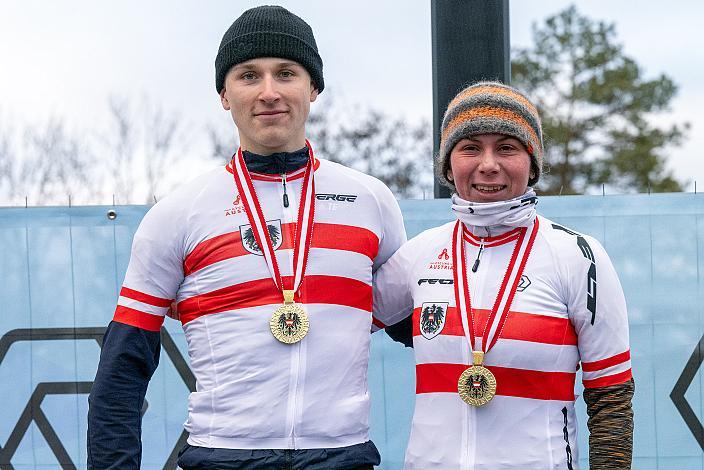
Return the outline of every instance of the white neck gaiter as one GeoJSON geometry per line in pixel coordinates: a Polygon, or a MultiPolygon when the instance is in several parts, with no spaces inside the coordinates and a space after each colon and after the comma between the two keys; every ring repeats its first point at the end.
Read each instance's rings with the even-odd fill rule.
{"type": "Polygon", "coordinates": [[[484,203],[467,201],[461,198],[456,193],[452,197],[452,209],[455,215],[474,235],[479,237],[496,236],[518,227],[527,227],[533,222],[537,214],[535,207],[538,200],[534,188],[528,187],[526,192],[519,197],[503,201],[484,203]]]}

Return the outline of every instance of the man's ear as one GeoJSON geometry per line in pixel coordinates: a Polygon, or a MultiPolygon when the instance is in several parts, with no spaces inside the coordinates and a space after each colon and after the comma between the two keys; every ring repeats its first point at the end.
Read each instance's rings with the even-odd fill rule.
{"type": "Polygon", "coordinates": [[[445,175],[446,178],[449,182],[454,184],[453,176],[451,168],[448,168],[445,175]]]}
{"type": "Polygon", "coordinates": [[[230,106],[229,101],[225,94],[227,88],[223,88],[220,92],[221,103],[224,109],[229,111],[230,110],[230,106]]]}
{"type": "Polygon", "coordinates": [[[311,83],[311,88],[310,101],[311,103],[315,101],[316,100],[319,93],[319,92],[313,83],[312,81],[311,83]]]}

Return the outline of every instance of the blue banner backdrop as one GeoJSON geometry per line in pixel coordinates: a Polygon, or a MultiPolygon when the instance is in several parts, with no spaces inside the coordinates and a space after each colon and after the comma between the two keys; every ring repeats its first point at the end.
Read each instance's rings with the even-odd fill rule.
{"type": "MultiPolygon", "coordinates": [[[[109,322],[129,258],[132,236],[148,207],[142,206],[102,207],[0,208],[0,431],[0,468],[18,469],[52,467],[85,468],[87,395],[96,371],[104,326],[109,322]],[[116,217],[107,216],[114,209],[116,217]]],[[[593,235],[605,245],[620,276],[629,307],[633,369],[636,380],[634,468],[646,470],[659,468],[700,469],[704,467],[704,429],[702,425],[702,375],[698,371],[704,355],[703,323],[704,259],[704,197],[694,194],[663,194],[659,195],[542,197],[539,212],[570,228],[593,235]]],[[[149,387],[143,423],[143,468],[174,468],[173,459],[182,441],[187,395],[195,386],[188,365],[183,332],[178,322],[167,320],[162,331],[163,347],[161,363],[149,387]]],[[[414,403],[414,354],[380,333],[374,335],[369,371],[372,400],[372,437],[383,455],[382,470],[401,469],[414,403]]],[[[447,200],[401,201],[409,237],[452,218],[447,200]]],[[[579,397],[581,462],[586,467],[586,413],[579,397]]]]}

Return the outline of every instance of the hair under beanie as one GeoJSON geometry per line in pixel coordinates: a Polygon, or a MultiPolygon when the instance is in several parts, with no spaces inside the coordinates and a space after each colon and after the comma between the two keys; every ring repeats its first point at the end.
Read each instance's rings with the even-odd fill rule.
{"type": "Polygon", "coordinates": [[[215,61],[216,87],[218,94],[224,87],[225,77],[232,66],[258,57],[277,57],[293,60],[301,64],[309,73],[318,92],[322,92],[324,87],[322,61],[318,53],[317,45],[311,28],[304,20],[280,6],[260,6],[245,11],[230,27],[224,34],[215,61]]]}
{"type": "Polygon", "coordinates": [[[498,82],[480,82],[466,88],[456,95],[449,104],[442,120],[440,150],[438,156],[438,175],[441,181],[454,189],[454,184],[447,179],[447,174],[450,167],[450,154],[455,145],[463,138],[483,134],[504,134],[515,138],[522,142],[531,157],[531,169],[533,174],[528,183],[531,187],[538,181],[542,171],[543,155],[543,145],[541,121],[537,110],[527,97],[516,89],[498,82]]]}

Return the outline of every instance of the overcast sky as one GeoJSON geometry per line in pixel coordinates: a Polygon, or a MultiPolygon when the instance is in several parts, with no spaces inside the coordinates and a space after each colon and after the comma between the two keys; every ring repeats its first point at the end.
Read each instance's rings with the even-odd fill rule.
{"type": "MultiPolygon", "coordinates": [[[[165,109],[182,113],[192,125],[227,122],[229,115],[222,110],[215,90],[213,62],[222,34],[242,11],[261,2],[233,1],[122,0],[118,1],[71,0],[0,0],[0,118],[11,120],[21,125],[45,122],[51,116],[64,118],[74,129],[90,129],[105,120],[109,95],[161,103],[165,109]]],[[[430,0],[358,0],[350,3],[325,0],[283,0],[279,3],[305,19],[313,27],[324,64],[326,89],[321,98],[322,106],[327,95],[348,106],[359,104],[381,109],[392,115],[404,114],[413,119],[432,117],[430,0]]],[[[704,103],[704,2],[699,0],[643,1],[591,0],[577,5],[582,14],[616,23],[618,38],[629,55],[645,68],[647,78],[666,72],[680,87],[669,122],[691,122],[688,142],[672,152],[670,166],[680,178],[699,181],[704,188],[704,103]]],[[[529,46],[531,25],[571,4],[562,0],[513,0],[510,4],[511,41],[513,46],[529,46]]],[[[209,149],[196,149],[191,151],[208,155],[209,149]]]]}

